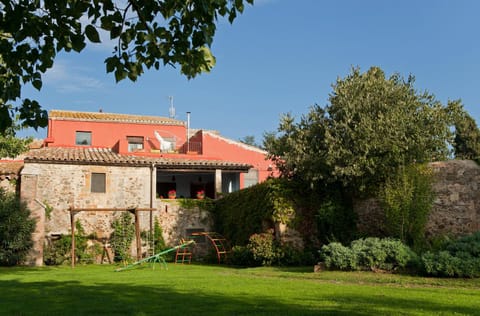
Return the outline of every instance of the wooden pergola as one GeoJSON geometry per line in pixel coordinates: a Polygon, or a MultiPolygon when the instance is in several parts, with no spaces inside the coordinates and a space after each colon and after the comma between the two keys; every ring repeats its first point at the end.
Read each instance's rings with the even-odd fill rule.
{"type": "MultiPolygon", "coordinates": [[[[74,220],[76,214],[82,212],[108,212],[127,211],[134,214],[135,233],[136,241],[137,256],[137,260],[141,260],[141,247],[140,226],[138,213],[142,211],[149,211],[151,212],[156,210],[156,208],[70,208],[71,233],[71,237],[72,242],[71,247],[71,265],[73,269],[75,266],[75,218],[74,220]]],[[[150,231],[152,232],[153,228],[152,217],[152,213],[150,213],[150,231]]]]}

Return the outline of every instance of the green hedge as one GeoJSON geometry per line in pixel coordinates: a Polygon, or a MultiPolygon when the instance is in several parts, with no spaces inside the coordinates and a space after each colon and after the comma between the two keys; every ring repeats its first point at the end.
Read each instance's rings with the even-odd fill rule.
{"type": "Polygon", "coordinates": [[[216,230],[223,235],[234,245],[239,245],[244,246],[248,243],[250,235],[263,232],[262,222],[271,221],[273,210],[272,191],[268,181],[240,191],[231,193],[216,201],[214,211],[214,217],[216,230]]]}

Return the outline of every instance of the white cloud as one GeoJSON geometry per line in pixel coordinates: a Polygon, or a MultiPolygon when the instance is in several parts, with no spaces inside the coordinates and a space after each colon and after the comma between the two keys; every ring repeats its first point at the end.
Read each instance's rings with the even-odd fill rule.
{"type": "Polygon", "coordinates": [[[65,61],[56,61],[52,69],[49,70],[44,76],[43,82],[48,85],[54,86],[57,91],[63,93],[98,90],[103,88],[103,82],[88,74],[95,71],[93,69],[76,66],[70,64],[65,61]]]}

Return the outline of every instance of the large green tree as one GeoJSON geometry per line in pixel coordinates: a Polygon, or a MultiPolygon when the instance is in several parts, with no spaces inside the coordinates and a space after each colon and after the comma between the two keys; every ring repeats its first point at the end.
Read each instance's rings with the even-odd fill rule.
{"type": "Polygon", "coordinates": [[[451,104],[452,110],[456,113],[454,122],[455,130],[455,136],[453,145],[455,157],[459,159],[471,159],[480,161],[480,131],[474,119],[464,110],[462,105],[458,102],[451,104]]]}
{"type": "Polygon", "coordinates": [[[3,133],[0,133],[0,158],[14,158],[19,155],[29,150],[29,144],[34,140],[30,137],[26,138],[19,138],[15,136],[15,131],[19,130],[20,128],[15,120],[10,127],[6,129],[3,133]]]}
{"type": "Polygon", "coordinates": [[[387,178],[389,174],[394,174],[398,167],[416,162],[425,162],[445,158],[449,153],[448,144],[452,144],[453,136],[450,128],[453,120],[449,107],[443,106],[430,94],[426,92],[418,93],[414,87],[414,78],[411,76],[406,79],[397,74],[387,77],[380,68],[374,67],[363,73],[358,69],[353,69],[349,75],[336,81],[329,99],[329,104],[324,107],[316,105],[297,123],[291,115],[284,116],[276,133],[266,134],[264,145],[285,176],[300,178],[313,184],[335,183],[353,194],[361,194],[367,191],[375,191],[387,178]]]}
{"type": "Polygon", "coordinates": [[[22,99],[22,86],[30,82],[39,91],[42,86],[42,74],[52,67],[57,53],[64,51],[81,52],[89,42],[100,43],[99,30],[106,31],[117,44],[112,55],[105,60],[107,72],[113,72],[117,81],[127,78],[134,81],[147,69],[153,68],[157,69],[165,65],[179,65],[181,73],[191,78],[203,71],[208,71],[213,67],[215,60],[209,49],[215,34],[217,21],[221,17],[226,17],[231,22],[243,11],[245,2],[252,4],[254,0],[152,0],[148,1],[128,0],[124,1],[108,0],[0,0],[0,132],[5,131],[12,123],[12,119],[17,112],[23,125],[36,128],[47,126],[47,114],[35,100],[22,99]]]}

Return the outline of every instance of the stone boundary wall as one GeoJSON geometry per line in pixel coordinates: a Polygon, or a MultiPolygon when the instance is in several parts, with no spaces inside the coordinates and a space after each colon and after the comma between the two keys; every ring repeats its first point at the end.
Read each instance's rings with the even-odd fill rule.
{"type": "MultiPolygon", "coordinates": [[[[427,223],[426,230],[427,236],[440,236],[445,235],[456,237],[476,232],[480,230],[480,166],[473,161],[467,160],[449,160],[451,161],[434,162],[429,164],[434,169],[435,181],[433,187],[436,194],[436,198],[427,223]]],[[[382,236],[384,233],[384,213],[378,201],[373,199],[356,201],[354,208],[358,216],[357,228],[362,235],[382,236]]]]}

